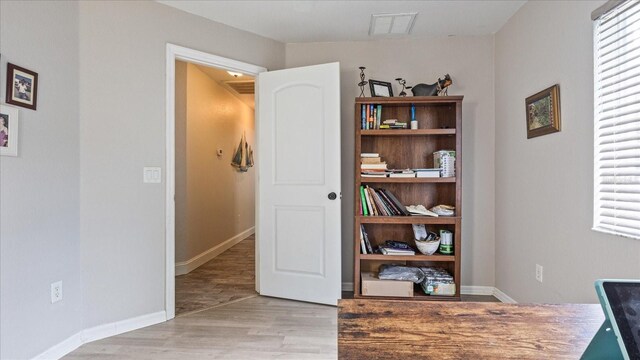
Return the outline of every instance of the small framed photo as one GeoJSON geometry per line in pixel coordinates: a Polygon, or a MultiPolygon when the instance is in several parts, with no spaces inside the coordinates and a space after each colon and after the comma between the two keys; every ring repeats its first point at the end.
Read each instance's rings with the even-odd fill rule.
{"type": "Polygon", "coordinates": [[[552,133],[559,132],[561,129],[560,104],[559,85],[556,84],[527,98],[526,99],[526,116],[527,138],[531,138],[552,133]]]}
{"type": "Polygon", "coordinates": [[[391,84],[392,83],[380,81],[374,80],[369,80],[370,89],[372,97],[393,97],[393,92],[391,84]]]}
{"type": "Polygon", "coordinates": [[[18,156],[18,141],[19,129],[18,108],[13,107],[2,104],[0,104],[0,155],[5,156],[18,156]]]}
{"type": "Polygon", "coordinates": [[[29,70],[10,63],[7,63],[6,103],[23,107],[29,109],[36,110],[38,85],[38,74],[29,70]]]}

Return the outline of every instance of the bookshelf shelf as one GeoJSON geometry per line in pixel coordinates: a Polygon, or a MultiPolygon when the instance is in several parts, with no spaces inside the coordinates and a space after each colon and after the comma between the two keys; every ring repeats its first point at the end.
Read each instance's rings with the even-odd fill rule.
{"type": "Polygon", "coordinates": [[[405,255],[394,255],[372,254],[360,254],[360,261],[367,260],[378,260],[409,261],[419,261],[442,262],[455,262],[455,256],[441,255],[411,255],[413,256],[405,255]]]}
{"type": "Polygon", "coordinates": [[[461,219],[458,217],[440,217],[418,216],[357,216],[357,220],[363,224],[457,224],[455,223],[461,219]]]}
{"type": "Polygon", "coordinates": [[[460,293],[462,226],[462,124],[462,96],[428,97],[356,98],[354,122],[355,128],[355,181],[354,196],[355,200],[354,233],[354,297],[393,300],[446,301],[460,301],[460,293]],[[361,295],[361,272],[377,272],[380,264],[407,263],[419,266],[436,266],[445,269],[453,276],[457,293],[453,296],[435,296],[425,295],[421,287],[416,284],[413,297],[386,297],[361,295]],[[361,254],[360,228],[363,227],[374,250],[386,240],[400,240],[413,245],[413,232],[411,224],[425,224],[428,230],[438,233],[442,229],[453,233],[453,255],[434,254],[429,256],[420,254],[409,256],[373,253],[361,254]],[[456,152],[455,177],[441,178],[411,178],[361,177],[361,153],[375,153],[393,169],[434,168],[433,153],[440,150],[452,150],[456,152]],[[456,216],[449,217],[409,216],[365,216],[361,214],[362,205],[361,186],[372,195],[382,190],[396,196],[399,205],[420,204],[428,208],[441,204],[454,205],[456,216]],[[409,124],[413,107],[419,129],[361,129],[369,124],[363,117],[364,105],[374,106],[378,123],[391,119],[409,124]]]}
{"type": "Polygon", "coordinates": [[[364,184],[365,183],[410,183],[454,183],[457,181],[454,177],[442,178],[401,178],[379,177],[364,177],[360,176],[360,182],[364,184]]]}
{"type": "Polygon", "coordinates": [[[392,130],[362,130],[361,133],[362,136],[419,136],[442,135],[456,135],[456,129],[417,129],[413,130],[409,129],[394,129],[392,130]]]}

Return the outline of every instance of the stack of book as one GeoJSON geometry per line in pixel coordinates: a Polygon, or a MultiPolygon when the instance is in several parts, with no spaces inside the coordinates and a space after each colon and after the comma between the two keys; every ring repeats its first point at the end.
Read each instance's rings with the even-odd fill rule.
{"type": "Polygon", "coordinates": [[[396,119],[390,119],[388,120],[384,120],[381,125],[380,123],[379,129],[406,129],[407,127],[407,123],[405,122],[401,122],[396,119]]]}
{"type": "Polygon", "coordinates": [[[381,127],[381,119],[382,107],[381,105],[367,104],[363,104],[361,108],[361,130],[380,129],[381,127]]]}
{"type": "Polygon", "coordinates": [[[368,186],[360,186],[361,202],[360,214],[364,216],[409,216],[410,214],[402,204],[390,191],[383,189],[374,189],[368,186]]]}
{"type": "Polygon", "coordinates": [[[379,252],[385,255],[415,255],[415,250],[409,245],[406,242],[390,240],[386,240],[384,244],[378,248],[379,252]]]}
{"type": "Polygon", "coordinates": [[[388,173],[387,170],[387,166],[386,162],[382,161],[380,155],[377,153],[361,153],[361,177],[386,177],[388,173]]]}

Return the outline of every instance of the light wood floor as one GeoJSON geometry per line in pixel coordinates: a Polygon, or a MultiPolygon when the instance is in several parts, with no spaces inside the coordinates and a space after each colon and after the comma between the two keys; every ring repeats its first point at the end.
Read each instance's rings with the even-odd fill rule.
{"type": "MultiPolygon", "coordinates": [[[[176,278],[176,313],[180,315],[170,321],[84,345],[64,358],[69,360],[82,359],[244,359],[337,359],[337,308],[328,306],[258,296],[254,290],[254,238],[250,237],[204,265],[188,274],[176,278]]],[[[498,301],[495,297],[463,295],[463,301],[498,301]]],[[[344,292],[343,298],[352,297],[352,292],[344,292]]]]}
{"type": "Polygon", "coordinates": [[[209,308],[232,301],[256,295],[255,288],[255,237],[252,235],[205,264],[185,275],[177,276],[175,285],[176,317],[184,314],[209,308]]]}
{"type": "Polygon", "coordinates": [[[337,359],[337,308],[333,307],[257,296],[200,312],[180,316],[170,321],[84,345],[64,358],[68,360],[85,359],[191,359],[337,359]]]}

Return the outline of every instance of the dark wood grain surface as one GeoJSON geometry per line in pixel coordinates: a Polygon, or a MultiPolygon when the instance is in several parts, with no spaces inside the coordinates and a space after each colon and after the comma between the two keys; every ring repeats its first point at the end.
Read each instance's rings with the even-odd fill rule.
{"type": "Polygon", "coordinates": [[[550,305],[530,304],[423,302],[351,299],[339,301],[338,336],[338,349],[339,359],[578,359],[604,320],[600,306],[589,304],[572,304],[550,305]]]}

